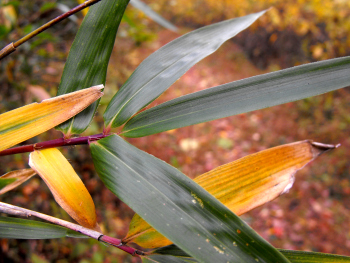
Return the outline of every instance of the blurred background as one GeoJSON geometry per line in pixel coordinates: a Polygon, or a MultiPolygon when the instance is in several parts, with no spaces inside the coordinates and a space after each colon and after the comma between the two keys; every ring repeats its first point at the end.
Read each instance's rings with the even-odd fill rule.
{"type": "MultiPolygon", "coordinates": [[[[333,144],[341,143],[341,147],[324,155],[296,174],[296,181],[290,192],[269,203],[242,216],[258,233],[278,248],[314,251],[350,255],[350,138],[350,88],[340,90],[304,100],[166,132],[142,138],[128,139],[134,145],[174,166],[192,178],[216,167],[252,153],[278,145],[306,139],[333,144]]],[[[268,12],[247,30],[226,43],[215,53],[197,64],[149,107],[179,96],[240,79],[314,61],[350,55],[350,2],[346,0],[255,0],[167,0],[145,1],[149,6],[181,29],[176,33],[163,28],[129,5],[119,30],[109,65],[105,92],[94,121],[82,135],[101,133],[103,126],[102,115],[110,99],[141,62],[151,53],[182,34],[205,25],[269,8],[268,12]]],[[[78,13],[27,42],[11,55],[0,62],[0,113],[55,95],[71,44],[83,18],[83,13],[78,13]]],[[[93,240],[65,238],[50,240],[0,240],[0,262],[94,262],[140,262],[113,247],[107,247],[93,240]]],[[[94,170],[90,153],[86,145],[61,149],[81,177],[92,196],[97,209],[98,221],[105,232],[111,236],[121,238],[125,236],[133,211],[124,204],[103,186],[94,170]]],[[[72,0],[52,1],[34,0],[16,1],[2,0],[0,6],[0,48],[18,39],[55,17],[76,6],[79,2],[72,0]]],[[[39,177],[35,176],[25,184],[0,197],[1,201],[55,216],[70,221],[70,217],[55,202],[48,188],[39,177]]],[[[16,169],[28,168],[28,154],[20,154],[12,156],[0,157],[0,175],[16,169]]],[[[25,142],[32,143],[62,137],[59,131],[52,130],[25,142]]]]}

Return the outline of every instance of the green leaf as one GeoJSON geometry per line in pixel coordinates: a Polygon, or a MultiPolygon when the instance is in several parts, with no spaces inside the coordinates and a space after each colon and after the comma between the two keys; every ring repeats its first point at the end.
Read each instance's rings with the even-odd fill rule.
{"type": "MultiPolygon", "coordinates": [[[[289,259],[291,263],[323,263],[321,262],[330,263],[346,263],[350,262],[350,257],[323,253],[314,252],[300,251],[290,250],[278,249],[281,253],[289,259]]],[[[165,256],[170,256],[182,259],[191,260],[195,260],[186,253],[174,245],[164,247],[160,248],[152,252],[151,258],[156,255],[161,256],[167,257],[165,256]]],[[[156,262],[164,262],[160,260],[156,262]]],[[[160,257],[157,258],[161,259],[160,257]]]]}
{"type": "Polygon", "coordinates": [[[142,262],[145,263],[182,263],[199,262],[193,259],[189,259],[178,257],[166,255],[149,255],[151,256],[144,257],[142,258],[142,262]]]}
{"type": "Polygon", "coordinates": [[[110,190],[161,233],[197,260],[205,262],[255,262],[259,260],[263,262],[290,262],[237,216],[201,187],[172,166],[134,147],[115,134],[95,142],[91,142],[90,146],[96,171],[106,186],[110,190]]]}
{"type": "MultiPolygon", "coordinates": [[[[68,58],[66,63],[64,69],[57,95],[65,94],[99,84],[105,84],[108,64],[113,47],[117,31],[122,17],[129,0],[104,0],[90,7],[90,8],[80,27],[70,50],[68,58]]],[[[81,133],[87,128],[93,117],[99,102],[99,100],[91,105],[81,113],[64,123],[55,127],[68,135],[81,133]]]]}
{"type": "Polygon", "coordinates": [[[350,57],[343,57],[295,67],[249,78],[229,83],[183,96],[156,106],[137,115],[126,124],[123,130],[123,135],[129,137],[139,137],[157,133],[164,131],[213,120],[233,115],[247,112],[281,104],[302,99],[345,87],[350,85],[350,57]]]}
{"type": "Polygon", "coordinates": [[[175,245],[171,245],[163,247],[157,249],[152,252],[152,254],[166,255],[170,255],[178,257],[181,257],[190,258],[190,255],[189,255],[185,252],[175,245]]]}
{"type": "Polygon", "coordinates": [[[43,222],[17,218],[0,216],[0,238],[17,239],[42,239],[61,238],[66,236],[80,238],[86,238],[86,236],[79,233],[60,226],[55,225],[46,223],[43,222]]]}
{"type": "Polygon", "coordinates": [[[178,30],[177,27],[172,24],[150,8],[148,5],[139,0],[130,0],[130,4],[134,6],[136,8],[140,10],[146,15],[154,21],[158,23],[160,25],[166,28],[175,32],[179,31],[178,30]]]}
{"type": "Polygon", "coordinates": [[[279,249],[279,251],[283,254],[293,263],[323,263],[321,262],[328,263],[349,263],[350,261],[350,257],[346,256],[336,255],[323,253],[313,252],[300,251],[288,250],[279,249]]]}
{"type": "Polygon", "coordinates": [[[112,99],[107,108],[104,114],[104,118],[106,127],[116,127],[123,124],[141,109],[150,103],[163,93],[171,85],[195,64],[218,49],[222,43],[231,38],[249,26],[266,11],[242,17],[225,21],[204,27],[180,37],[164,46],[144,60],[126,82],[112,99]]]}
{"type": "Polygon", "coordinates": [[[0,178],[0,190],[1,190],[5,187],[11,184],[17,180],[16,178],[0,178]]]}

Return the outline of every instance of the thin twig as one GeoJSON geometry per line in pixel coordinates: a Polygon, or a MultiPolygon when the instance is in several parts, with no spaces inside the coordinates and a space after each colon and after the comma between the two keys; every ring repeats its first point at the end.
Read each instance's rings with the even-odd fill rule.
{"type": "Polygon", "coordinates": [[[85,8],[90,6],[102,0],[88,0],[83,3],[79,5],[67,12],[59,16],[40,27],[22,38],[15,42],[13,42],[4,47],[0,52],[0,60],[15,51],[17,47],[42,32],[61,21],[78,12],[85,8]]]}
{"type": "Polygon", "coordinates": [[[88,136],[73,138],[65,139],[67,138],[61,138],[47,141],[41,142],[34,144],[26,145],[15,147],[1,151],[0,152],[0,156],[3,156],[16,154],[21,153],[32,152],[35,150],[65,146],[80,145],[85,144],[89,144],[89,142],[95,141],[106,137],[110,135],[111,134],[95,134],[97,135],[88,136]]]}
{"type": "Polygon", "coordinates": [[[98,240],[102,234],[102,233],[89,229],[73,223],[63,220],[44,214],[16,206],[11,205],[6,203],[0,202],[0,211],[4,213],[11,213],[9,214],[15,215],[15,213],[21,213],[21,216],[28,217],[33,216],[63,227],[65,227],[72,230],[83,234],[90,237],[98,240]]]}
{"type": "Polygon", "coordinates": [[[51,223],[57,225],[67,228],[85,235],[95,239],[102,242],[109,244],[118,248],[134,256],[144,255],[144,252],[138,250],[128,246],[124,245],[120,239],[113,238],[103,234],[97,231],[92,230],[76,224],[63,220],[44,214],[16,206],[11,205],[6,203],[0,202],[0,212],[8,214],[17,216],[28,217],[33,216],[42,219],[51,223]]]}

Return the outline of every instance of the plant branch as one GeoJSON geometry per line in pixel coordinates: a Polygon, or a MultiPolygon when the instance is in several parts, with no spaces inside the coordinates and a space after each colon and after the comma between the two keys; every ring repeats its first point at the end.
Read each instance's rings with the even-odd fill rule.
{"type": "Polygon", "coordinates": [[[58,139],[41,142],[35,144],[19,146],[4,150],[0,152],[0,156],[3,156],[16,154],[21,153],[32,152],[35,150],[65,146],[88,144],[89,144],[89,142],[95,141],[106,137],[110,135],[111,134],[95,134],[97,135],[88,136],[73,138],[60,138],[58,139]]]}
{"type": "Polygon", "coordinates": [[[18,216],[19,215],[24,217],[28,217],[33,216],[63,227],[67,228],[85,235],[98,240],[102,234],[102,233],[81,226],[67,221],[63,220],[44,214],[23,208],[16,206],[11,205],[6,203],[0,202],[0,212],[18,216]]]}
{"type": "Polygon", "coordinates": [[[97,231],[92,230],[76,224],[63,220],[44,214],[23,208],[16,206],[11,205],[6,203],[0,202],[0,212],[12,215],[18,216],[27,217],[33,216],[44,220],[57,225],[67,228],[85,235],[102,242],[109,244],[118,248],[134,256],[144,255],[144,252],[141,251],[128,246],[124,245],[120,239],[113,238],[103,234],[97,231]]]}
{"type": "Polygon", "coordinates": [[[78,12],[85,8],[90,6],[102,0],[88,0],[83,3],[79,5],[67,12],[59,16],[40,27],[22,38],[15,42],[13,42],[4,47],[0,52],[0,60],[15,51],[17,47],[45,30],[61,21],[78,12]]]}

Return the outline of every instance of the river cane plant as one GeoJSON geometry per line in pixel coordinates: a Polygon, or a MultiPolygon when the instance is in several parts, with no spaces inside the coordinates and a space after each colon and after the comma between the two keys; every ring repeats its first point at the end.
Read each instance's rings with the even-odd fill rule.
{"type": "MultiPolygon", "coordinates": [[[[29,168],[10,172],[0,177],[0,194],[4,194],[37,174],[45,181],[56,201],[77,223],[73,223],[31,210],[0,202],[0,238],[31,239],[61,238],[66,236],[78,238],[89,237],[118,248],[147,262],[350,262],[350,257],[318,253],[277,249],[261,237],[247,224],[239,216],[289,191],[295,179],[295,173],[321,154],[338,146],[306,140],[270,148],[216,168],[192,180],[172,166],[130,144],[125,138],[141,137],[302,99],[345,87],[350,85],[350,57],[344,57],[312,63],[236,81],[176,98],[148,109],[141,111],[164,92],[195,64],[218,49],[220,45],[254,23],[265,11],[221,22],[195,30],[180,37],[162,47],[143,61],[110,101],[104,113],[104,126],[99,134],[78,137],[91,123],[103,92],[108,66],[119,25],[129,1],[125,0],[103,0],[91,6],[76,35],[68,56],[57,92],[57,97],[28,105],[0,115],[0,156],[29,152],[29,168]],[[119,239],[103,234],[96,216],[95,205],[86,187],[58,147],[85,144],[90,148],[96,173],[107,188],[136,212],[130,224],[128,235],[119,239]],[[63,137],[30,145],[13,146],[46,131],[54,127],[63,133],[63,137]],[[42,218],[50,223],[33,220],[27,217],[42,218]],[[116,134],[113,129],[123,126],[121,132],[116,134]]],[[[15,51],[16,47],[11,44],[0,53],[3,57],[15,51]]]]}

